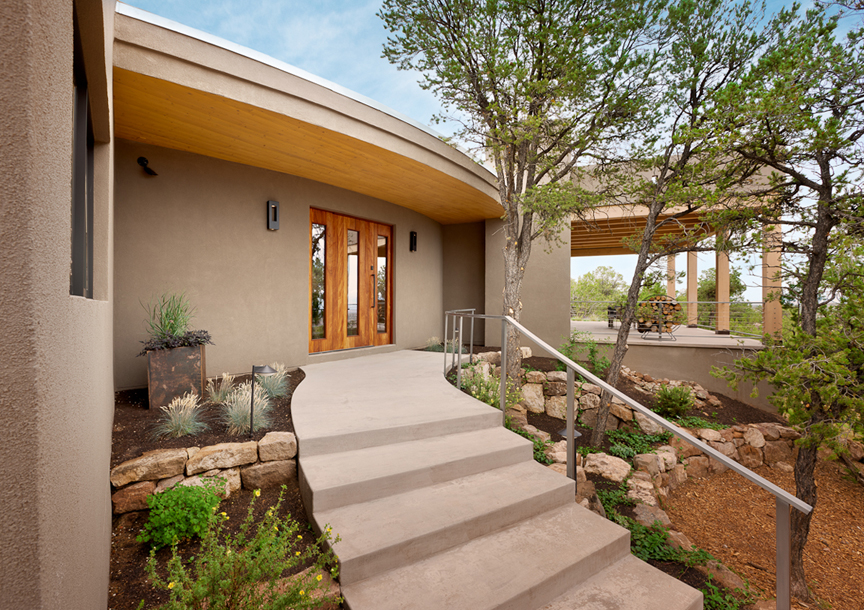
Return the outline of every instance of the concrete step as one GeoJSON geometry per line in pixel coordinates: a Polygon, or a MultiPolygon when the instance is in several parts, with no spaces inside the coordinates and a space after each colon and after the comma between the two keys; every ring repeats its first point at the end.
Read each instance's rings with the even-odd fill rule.
{"type": "Polygon", "coordinates": [[[703,610],[703,597],[701,593],[633,556],[630,554],[585,582],[573,588],[540,610],[703,610]]]}
{"type": "Polygon", "coordinates": [[[298,440],[298,447],[304,457],[309,457],[412,441],[434,437],[494,427],[503,427],[500,410],[482,404],[479,409],[471,413],[449,411],[443,414],[415,415],[402,421],[394,417],[387,421],[361,422],[367,426],[341,430],[329,430],[320,435],[311,433],[298,440]]]}
{"type": "Polygon", "coordinates": [[[349,610],[443,610],[489,610],[501,608],[511,610],[533,610],[549,603],[579,583],[583,583],[629,554],[629,532],[572,502],[505,529],[481,537],[431,557],[352,584],[343,585],[342,592],[349,610]]]}
{"type": "Polygon", "coordinates": [[[531,460],[533,450],[531,442],[500,426],[491,428],[407,442],[310,457],[304,455],[300,466],[301,488],[304,492],[304,502],[308,513],[330,510],[351,504],[365,502],[509,465],[531,460]]]}
{"type": "Polygon", "coordinates": [[[318,529],[328,525],[343,538],[336,547],[340,565],[340,582],[345,586],[408,563],[419,561],[475,538],[483,536],[547,511],[574,503],[574,482],[536,463],[532,460],[437,484],[381,499],[315,513],[314,518],[318,529]]]}

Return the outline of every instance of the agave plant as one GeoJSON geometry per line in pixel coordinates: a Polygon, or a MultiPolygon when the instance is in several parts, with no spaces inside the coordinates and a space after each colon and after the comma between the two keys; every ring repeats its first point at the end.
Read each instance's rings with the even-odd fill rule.
{"type": "Polygon", "coordinates": [[[288,374],[287,367],[281,363],[275,363],[270,366],[277,372],[268,376],[256,375],[256,387],[260,385],[271,399],[288,395],[288,374]]]}
{"type": "MultiPolygon", "coordinates": [[[[252,398],[251,382],[245,382],[234,388],[222,405],[221,419],[227,425],[229,434],[248,434],[250,430],[250,409],[252,398]]],[[[271,406],[270,400],[266,390],[256,383],[254,394],[254,412],[253,431],[269,428],[272,422],[270,410],[271,406]]]]}
{"type": "Polygon", "coordinates": [[[207,391],[210,402],[218,404],[224,403],[234,388],[233,384],[234,376],[226,372],[222,376],[220,380],[213,379],[208,380],[207,391]]]}
{"type": "Polygon", "coordinates": [[[161,412],[153,434],[158,438],[171,437],[175,438],[187,435],[195,435],[209,428],[202,418],[199,397],[196,393],[187,393],[180,397],[173,399],[169,405],[160,407],[161,412]]]}

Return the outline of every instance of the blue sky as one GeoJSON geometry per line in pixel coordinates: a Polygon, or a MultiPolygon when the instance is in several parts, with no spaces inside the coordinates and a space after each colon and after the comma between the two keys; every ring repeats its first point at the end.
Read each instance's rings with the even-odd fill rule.
{"type": "MultiPolygon", "coordinates": [[[[264,53],[371,98],[426,125],[441,107],[431,92],[422,90],[417,83],[418,75],[412,72],[399,71],[380,55],[387,33],[377,14],[381,1],[302,0],[125,0],[128,4],[264,53]]],[[[629,281],[635,265],[635,256],[571,258],[571,276],[576,277],[601,265],[612,266],[629,281]]],[[[745,281],[753,287],[744,294],[745,300],[762,300],[758,278],[748,277],[745,264],[745,281]]],[[[700,254],[699,271],[714,266],[714,255],[700,254]]],[[[774,0],[768,3],[769,13],[791,3],[774,0]]],[[[686,270],[686,256],[681,254],[675,263],[678,270],[686,270]]],[[[432,127],[448,136],[453,132],[445,124],[432,127]]]]}

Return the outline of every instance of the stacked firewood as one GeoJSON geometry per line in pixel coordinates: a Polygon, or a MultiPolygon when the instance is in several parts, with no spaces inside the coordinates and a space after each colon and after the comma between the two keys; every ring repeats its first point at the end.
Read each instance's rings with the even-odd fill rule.
{"type": "Polygon", "coordinates": [[[640,303],[637,320],[639,332],[672,333],[680,324],[682,306],[673,298],[666,295],[659,295],[650,298],[646,301],[640,303]]]}

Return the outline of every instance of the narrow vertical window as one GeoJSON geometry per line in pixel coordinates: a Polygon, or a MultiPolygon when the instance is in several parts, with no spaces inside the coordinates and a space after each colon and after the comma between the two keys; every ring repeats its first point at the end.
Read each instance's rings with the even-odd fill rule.
{"type": "Polygon", "coordinates": [[[325,282],[326,260],[326,226],[319,224],[312,224],[311,240],[312,244],[312,272],[311,309],[312,339],[322,339],[326,337],[325,320],[325,282]]]}
{"type": "Polygon", "coordinates": [[[347,336],[356,336],[359,334],[358,314],[358,284],[359,262],[359,232],[354,230],[347,230],[347,237],[347,336]]]}
{"type": "Polygon", "coordinates": [[[72,92],[73,100],[72,152],[71,236],[70,294],[89,298],[93,296],[93,166],[94,144],[91,114],[90,116],[88,86],[78,32],[77,22],[75,22],[74,33],[74,52],[72,92]]]}
{"type": "Polygon", "coordinates": [[[377,268],[376,275],[377,297],[377,333],[387,333],[387,287],[388,283],[387,279],[388,267],[388,237],[379,235],[377,243],[377,268]]]}

